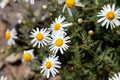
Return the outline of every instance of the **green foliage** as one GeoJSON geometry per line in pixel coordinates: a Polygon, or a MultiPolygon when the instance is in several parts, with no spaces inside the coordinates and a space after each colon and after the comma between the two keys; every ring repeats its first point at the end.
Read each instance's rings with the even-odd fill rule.
{"type": "MultiPolygon", "coordinates": [[[[112,5],[114,3],[118,6],[116,2],[118,1],[114,0],[103,0],[105,1],[99,0],[83,0],[85,1],[81,1],[85,6],[85,8],[75,8],[77,9],[75,14],[74,14],[72,18],[68,17],[67,13],[64,13],[63,16],[66,16],[68,21],[72,22],[74,23],[73,27],[69,27],[68,34],[70,35],[72,43],[71,42],[70,47],[68,51],[63,55],[66,59],[69,55],[69,60],[67,60],[60,71],[60,72],[62,76],[62,80],[107,80],[110,75],[116,72],[119,72],[120,70],[119,63],[120,65],[120,54],[119,50],[120,46],[119,41],[120,43],[120,35],[115,32],[120,29],[120,28],[116,28],[111,30],[109,29],[105,29],[105,28],[100,26],[96,21],[98,20],[97,17],[98,12],[99,12],[103,5],[110,4],[112,5]],[[92,25],[92,30],[94,30],[94,35],[90,36],[87,32],[89,29],[90,31],[92,25]],[[80,18],[84,19],[84,22],[82,24],[78,24],[77,21],[78,18],[80,18]],[[66,55],[68,56],[66,57],[65,55],[66,55]],[[86,29],[88,28],[88,30],[86,29]]],[[[59,9],[59,11],[57,7],[57,12],[52,14],[60,13],[61,9],[59,9]]],[[[56,8],[55,6],[52,7],[56,8]]],[[[63,62],[64,64],[64,61],[63,62]]]]}
{"type": "MultiPolygon", "coordinates": [[[[59,69],[60,75],[62,79],[60,80],[106,80],[113,75],[113,73],[119,72],[120,70],[120,34],[117,33],[117,31],[120,31],[120,28],[118,27],[114,29],[105,29],[105,27],[100,27],[102,26],[98,23],[97,22],[98,18],[97,17],[98,12],[102,9],[102,6],[107,4],[111,4],[115,3],[117,7],[120,7],[118,3],[118,0],[81,0],[81,4],[82,2],[85,6],[85,8],[77,7],[76,7],[75,11],[73,8],[73,17],[70,17],[67,12],[63,13],[62,12],[63,4],[61,5],[58,4],[56,0],[48,0],[49,5],[50,7],[48,8],[49,10],[52,14],[53,15],[42,22],[40,21],[33,22],[32,19],[34,17],[33,12],[31,8],[28,8],[27,11],[31,14],[27,14],[30,16],[26,16],[26,23],[19,26],[22,26],[18,28],[18,32],[20,32],[19,37],[19,39],[15,42],[19,43],[23,43],[21,44],[17,44],[17,48],[19,49],[15,49],[19,51],[25,49],[32,48],[32,45],[29,38],[31,28],[32,29],[36,27],[34,26],[38,26],[41,28],[45,26],[50,26],[50,22],[51,24],[54,19],[60,15],[65,16],[67,22],[72,22],[73,24],[73,26],[68,27],[68,29],[67,33],[70,37],[71,39],[71,43],[68,45],[70,46],[69,48],[63,55],[59,54],[56,54],[60,56],[61,57],[59,57],[62,64],[61,67],[61,69],[59,69]],[[80,24],[76,21],[80,18],[84,19],[83,23],[80,24]],[[93,30],[94,34],[93,35],[89,35],[88,32],[89,30],[93,30]]],[[[36,47],[34,48],[36,51],[36,55],[40,64],[45,56],[47,56],[52,53],[50,52],[48,47],[43,47],[39,49],[37,49],[36,47]]],[[[35,63],[31,66],[35,69],[38,69],[38,66],[41,66],[39,65],[35,65],[39,63],[35,63]]]]}

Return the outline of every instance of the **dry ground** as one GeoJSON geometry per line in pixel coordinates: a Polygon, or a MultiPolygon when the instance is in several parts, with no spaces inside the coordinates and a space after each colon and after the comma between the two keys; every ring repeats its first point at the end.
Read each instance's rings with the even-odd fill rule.
{"type": "MultiPolygon", "coordinates": [[[[6,30],[6,28],[12,28],[16,25],[18,18],[17,14],[23,12],[24,12],[24,10],[19,4],[11,2],[8,7],[7,5],[4,9],[0,9],[0,66],[3,66],[0,69],[0,76],[3,75],[7,76],[8,80],[13,80],[13,76],[14,76],[18,79],[16,80],[22,80],[23,76],[25,77],[29,77],[27,76],[31,77],[35,76],[36,77],[40,77],[39,72],[35,73],[36,72],[31,71],[30,67],[28,65],[24,64],[19,61],[19,63],[14,64],[10,64],[6,62],[5,61],[5,60],[7,56],[4,56],[6,55],[2,52],[7,48],[9,48],[8,44],[7,46],[7,41],[4,37],[4,34],[6,30]]],[[[44,4],[46,4],[46,0],[39,0],[41,1],[36,1],[34,6],[33,4],[32,7],[35,10],[39,7],[43,5],[44,4]]],[[[48,12],[44,13],[47,14],[47,13],[48,12]]],[[[33,80],[35,79],[30,79],[33,80]]]]}

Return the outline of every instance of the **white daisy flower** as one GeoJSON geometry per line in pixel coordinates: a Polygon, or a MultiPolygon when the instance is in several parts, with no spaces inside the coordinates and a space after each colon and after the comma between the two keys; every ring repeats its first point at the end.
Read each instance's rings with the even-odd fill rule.
{"type": "Polygon", "coordinates": [[[5,6],[9,4],[10,0],[2,0],[0,3],[0,7],[2,10],[5,6]]]}
{"type": "Polygon", "coordinates": [[[65,10],[65,8],[67,8],[69,15],[72,16],[72,13],[70,8],[73,8],[74,6],[83,7],[85,6],[80,2],[78,1],[80,0],[66,0],[65,4],[62,11],[63,13],[65,10]]]}
{"type": "Polygon", "coordinates": [[[38,47],[39,49],[42,45],[43,48],[44,44],[46,46],[49,40],[49,31],[47,31],[47,28],[43,28],[39,30],[39,28],[36,28],[36,30],[33,29],[33,33],[32,31],[30,37],[34,39],[30,42],[34,45],[32,46],[35,47],[38,43],[38,47]]]}
{"type": "Polygon", "coordinates": [[[108,4],[106,7],[105,4],[102,8],[104,9],[100,11],[97,16],[100,17],[101,17],[98,21],[98,23],[102,22],[102,26],[105,26],[106,24],[106,28],[108,28],[110,24],[111,29],[116,26],[119,26],[120,25],[120,21],[117,19],[120,19],[120,8],[116,10],[115,9],[115,4],[112,5],[112,7],[108,4]]]}
{"type": "Polygon", "coordinates": [[[58,60],[58,56],[52,55],[52,56],[47,57],[49,58],[45,58],[45,61],[44,59],[42,66],[39,67],[42,69],[40,73],[43,73],[44,76],[47,76],[48,79],[50,77],[50,73],[53,77],[58,73],[60,72],[55,68],[60,68],[59,64],[60,65],[61,64],[58,60]]]}
{"type": "Polygon", "coordinates": [[[30,2],[30,4],[34,4],[34,0],[26,0],[26,2],[30,2]]]}
{"type": "Polygon", "coordinates": [[[118,74],[114,74],[114,77],[108,79],[111,80],[120,80],[120,71],[118,74]]]}
{"type": "Polygon", "coordinates": [[[5,37],[8,41],[8,45],[15,45],[15,43],[14,39],[17,39],[17,32],[15,28],[14,28],[10,31],[8,28],[5,34],[5,37]]]}
{"type": "Polygon", "coordinates": [[[33,60],[34,59],[35,59],[33,51],[35,50],[31,49],[29,50],[27,50],[23,51],[22,63],[23,62],[29,62],[33,60]]]}
{"type": "Polygon", "coordinates": [[[56,33],[58,34],[54,34],[51,36],[52,38],[49,43],[50,43],[50,48],[49,46],[51,52],[52,51],[53,53],[57,53],[58,51],[59,49],[62,55],[64,52],[62,52],[67,50],[69,46],[66,44],[70,42],[70,37],[65,35],[67,34],[65,33],[56,33]]]}
{"type": "Polygon", "coordinates": [[[65,31],[64,28],[68,26],[71,26],[71,23],[64,22],[65,18],[64,16],[62,17],[61,18],[61,14],[59,17],[54,20],[56,21],[53,21],[49,29],[50,29],[50,32],[51,30],[53,34],[56,32],[60,32],[58,31],[62,32],[60,31],[65,31]]]}
{"type": "Polygon", "coordinates": [[[1,76],[0,80],[7,80],[7,77],[1,76]]]}

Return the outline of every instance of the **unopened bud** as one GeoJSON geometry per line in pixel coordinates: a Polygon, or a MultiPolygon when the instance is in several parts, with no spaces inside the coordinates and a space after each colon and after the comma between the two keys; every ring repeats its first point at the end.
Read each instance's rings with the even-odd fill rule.
{"type": "Polygon", "coordinates": [[[88,33],[90,36],[94,34],[94,31],[93,30],[89,30],[88,33]]]}
{"type": "Polygon", "coordinates": [[[78,21],[79,24],[82,24],[83,23],[83,19],[81,18],[79,18],[78,21]]]}
{"type": "Polygon", "coordinates": [[[75,24],[72,22],[71,21],[70,26],[73,26],[75,24]]]}
{"type": "Polygon", "coordinates": [[[54,14],[51,13],[48,15],[52,16],[54,14]]]}
{"type": "Polygon", "coordinates": [[[19,0],[14,0],[12,1],[17,2],[19,0]]]}
{"type": "Polygon", "coordinates": [[[3,53],[6,51],[3,49],[1,49],[0,52],[3,53]]]}
{"type": "Polygon", "coordinates": [[[22,24],[22,20],[20,19],[18,19],[18,24],[22,24]]]}
{"type": "Polygon", "coordinates": [[[43,5],[42,7],[45,11],[48,7],[47,5],[43,5]]]}
{"type": "Polygon", "coordinates": [[[27,22],[25,20],[19,19],[18,22],[20,24],[25,24],[27,22]]]}

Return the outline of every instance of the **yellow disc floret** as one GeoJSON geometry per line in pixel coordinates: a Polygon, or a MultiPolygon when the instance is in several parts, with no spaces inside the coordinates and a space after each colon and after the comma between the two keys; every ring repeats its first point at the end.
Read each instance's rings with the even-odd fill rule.
{"type": "Polygon", "coordinates": [[[55,41],[56,46],[60,46],[59,47],[63,45],[63,39],[59,38],[55,41]]]}
{"type": "Polygon", "coordinates": [[[46,68],[50,69],[52,66],[52,62],[49,60],[45,62],[47,63],[45,64],[46,68]]]}
{"type": "Polygon", "coordinates": [[[28,52],[23,55],[23,59],[27,62],[29,62],[30,61],[32,57],[30,53],[28,52]]]}
{"type": "Polygon", "coordinates": [[[11,37],[11,33],[10,32],[6,32],[5,36],[7,40],[8,39],[11,37]]]}
{"type": "Polygon", "coordinates": [[[107,12],[106,15],[107,19],[111,20],[114,19],[115,15],[115,13],[111,11],[107,12]]]}
{"type": "Polygon", "coordinates": [[[54,30],[56,31],[60,29],[60,24],[59,23],[55,23],[54,26],[54,30]]]}
{"type": "Polygon", "coordinates": [[[75,0],[66,0],[66,6],[70,8],[74,6],[75,6],[75,0]]]}
{"type": "Polygon", "coordinates": [[[42,33],[38,33],[36,36],[37,40],[41,41],[42,39],[43,41],[44,35],[42,33]]]}

